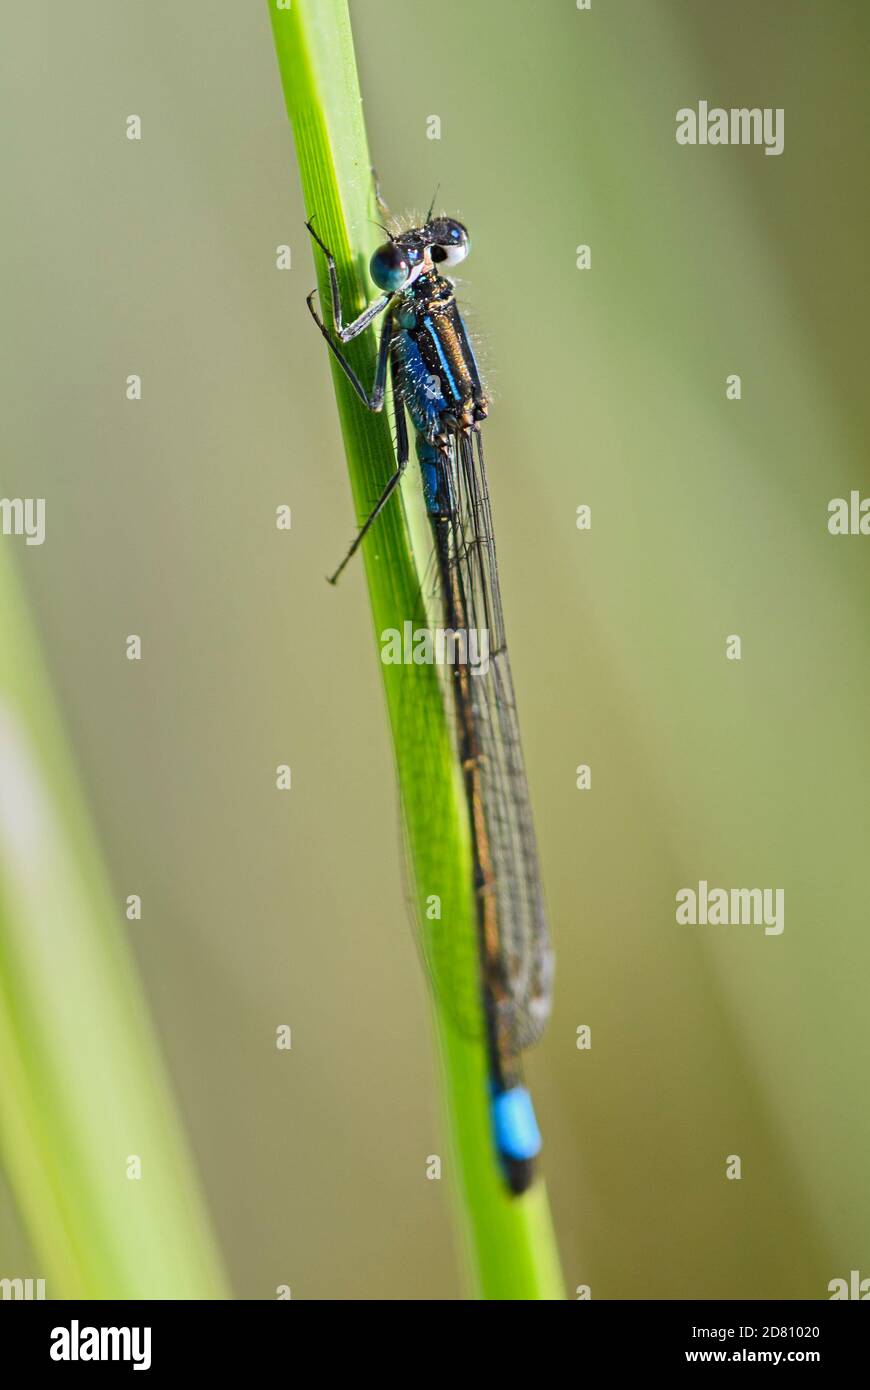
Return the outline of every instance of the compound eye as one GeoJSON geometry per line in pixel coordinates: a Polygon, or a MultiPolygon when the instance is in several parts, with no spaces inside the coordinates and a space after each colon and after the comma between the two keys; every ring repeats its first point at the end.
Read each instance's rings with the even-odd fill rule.
{"type": "Polygon", "coordinates": [[[389,292],[398,292],[407,281],[411,270],[411,266],[406,252],[395,243],[386,243],[377,249],[370,261],[370,275],[375,284],[382,290],[389,292]]]}
{"type": "Polygon", "coordinates": [[[430,255],[434,262],[452,266],[464,260],[470,249],[470,242],[466,228],[454,219],[442,218],[432,223],[430,229],[433,239],[430,255]]]}

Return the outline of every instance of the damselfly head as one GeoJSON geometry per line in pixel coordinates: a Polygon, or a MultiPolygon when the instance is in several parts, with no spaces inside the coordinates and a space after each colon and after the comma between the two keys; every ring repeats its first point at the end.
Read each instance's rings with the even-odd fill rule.
{"type": "Polygon", "coordinates": [[[381,289],[390,293],[396,293],[407,287],[423,273],[431,271],[439,265],[451,267],[462,261],[470,250],[469,235],[463,224],[452,218],[440,217],[427,221],[423,226],[409,228],[378,248],[370,261],[370,273],[373,281],[381,289]]]}
{"type": "Polygon", "coordinates": [[[453,218],[440,217],[429,221],[422,230],[421,234],[428,245],[431,258],[434,263],[452,266],[462,261],[470,252],[470,240],[467,230],[463,224],[453,218]]]}

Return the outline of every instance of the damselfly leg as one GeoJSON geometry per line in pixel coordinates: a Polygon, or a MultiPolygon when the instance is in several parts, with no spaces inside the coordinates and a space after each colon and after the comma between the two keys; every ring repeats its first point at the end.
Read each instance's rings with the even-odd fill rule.
{"type": "Polygon", "coordinates": [[[396,470],[389,480],[371,512],[358,533],[339,566],[329,578],[329,582],[334,585],[340,575],[383,509],[398,485],[407,465],[409,454],[409,446],[407,426],[403,407],[395,389],[395,376],[391,369],[391,378],[394,390],[396,434],[396,470]]]}
{"type": "Polygon", "coordinates": [[[376,169],[372,166],[371,171],[374,197],[379,213],[389,221],[393,221],[393,216],[383,196],[379,176],[376,169]]]}
{"type": "MultiPolygon", "coordinates": [[[[381,328],[375,376],[371,395],[367,392],[354,369],[316,312],[313,301],[316,289],[308,295],[306,302],[312,316],[329,347],[363,404],[371,411],[378,412],[383,408],[390,347],[393,334],[392,313],[388,310],[381,328]]],[[[393,295],[385,294],[368,306],[352,324],[342,328],[342,311],[340,291],[334,257],[309,222],[305,224],[326,258],[330,281],[334,328],[342,342],[347,342],[360,335],[388,305],[393,295]]],[[[397,467],[337,569],[327,578],[334,584],[395,490],[407,465],[409,451],[407,430],[403,409],[397,403],[396,420],[397,467]]]]}
{"type": "MultiPolygon", "coordinates": [[[[315,310],[313,302],[317,290],[313,289],[307,297],[306,304],[320,331],[361,401],[372,411],[379,411],[383,405],[388,356],[392,333],[392,317],[389,313],[382,326],[375,376],[370,396],[350,363],[315,310]]],[[[333,256],[308,221],[305,225],[323,252],[326,259],[330,280],[334,329],[342,343],[348,342],[360,335],[389,304],[391,295],[383,295],[369,305],[351,325],[343,326],[340,290],[333,256]]]]}
{"type": "Polygon", "coordinates": [[[314,308],[313,301],[316,289],[307,296],[306,302],[308,309],[336,359],[362,402],[370,411],[379,412],[383,407],[388,357],[392,333],[392,315],[388,314],[382,325],[375,376],[372,391],[370,396],[351,364],[335,342],[314,308]]]}
{"type": "MultiPolygon", "coordinates": [[[[386,307],[393,297],[392,293],[382,293],[377,299],[372,301],[352,323],[344,326],[343,322],[340,289],[334,257],[312,226],[313,217],[305,225],[312,237],[320,247],[327,262],[330,284],[334,330],[343,344],[349,342],[363,332],[386,307]]],[[[309,308],[311,308],[310,301],[315,291],[309,298],[309,308]]]]}

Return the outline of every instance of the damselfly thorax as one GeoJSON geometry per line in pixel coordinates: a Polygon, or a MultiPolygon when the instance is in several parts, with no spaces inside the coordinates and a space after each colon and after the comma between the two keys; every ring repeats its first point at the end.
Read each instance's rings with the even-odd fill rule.
{"type": "Polygon", "coordinates": [[[392,351],[398,389],[416,429],[431,442],[443,447],[447,445],[450,434],[470,432],[487,415],[487,399],[481,384],[476,362],[456,300],[452,283],[433,268],[419,276],[407,290],[403,291],[393,317],[395,328],[392,351]]]}

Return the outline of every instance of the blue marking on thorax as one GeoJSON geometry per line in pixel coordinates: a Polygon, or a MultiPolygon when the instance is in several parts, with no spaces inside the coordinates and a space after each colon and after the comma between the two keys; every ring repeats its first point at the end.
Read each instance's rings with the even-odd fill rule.
{"type": "Polygon", "coordinates": [[[516,1086],[506,1091],[494,1094],[491,1101],[493,1126],[497,1151],[508,1158],[522,1160],[531,1160],[541,1151],[542,1143],[530,1095],[524,1086],[516,1086]]]}

